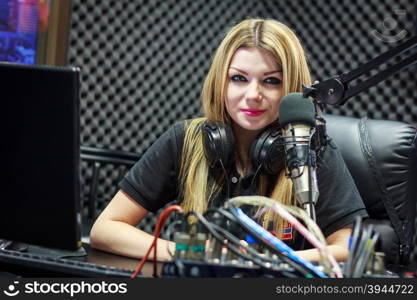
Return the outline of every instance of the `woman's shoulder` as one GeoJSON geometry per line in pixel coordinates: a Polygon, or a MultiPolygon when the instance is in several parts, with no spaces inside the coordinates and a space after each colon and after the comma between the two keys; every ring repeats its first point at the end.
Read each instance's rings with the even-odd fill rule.
{"type": "Polygon", "coordinates": [[[178,132],[183,131],[184,131],[188,128],[192,127],[193,126],[200,126],[205,120],[206,122],[206,118],[204,118],[200,117],[200,118],[187,119],[183,120],[179,120],[172,124],[168,130],[173,130],[178,132]]]}
{"type": "Polygon", "coordinates": [[[206,119],[207,118],[196,118],[192,119],[188,119],[177,121],[168,129],[168,132],[170,132],[178,137],[180,137],[184,138],[185,134],[187,130],[199,130],[199,129],[201,125],[206,119]]]}
{"type": "Polygon", "coordinates": [[[177,148],[181,151],[184,140],[188,130],[192,133],[198,132],[202,123],[205,121],[205,118],[195,118],[193,119],[189,119],[176,121],[175,123],[170,126],[164,134],[165,138],[171,141],[175,141],[176,143],[177,148]]]}

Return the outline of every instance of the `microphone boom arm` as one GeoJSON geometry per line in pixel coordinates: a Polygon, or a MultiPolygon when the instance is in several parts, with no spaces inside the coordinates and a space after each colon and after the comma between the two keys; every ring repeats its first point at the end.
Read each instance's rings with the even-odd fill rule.
{"type": "Polygon", "coordinates": [[[417,52],[403,59],[397,63],[391,66],[354,86],[349,86],[350,82],[356,79],[364,74],[369,72],[373,69],[380,66],[396,56],[406,51],[417,47],[417,36],[416,36],[382,54],[381,54],[365,64],[349,72],[336,76],[332,77],[321,82],[314,83],[311,87],[303,85],[303,97],[311,97],[320,104],[339,105],[343,105],[348,99],[373,86],[405,68],[417,63],[417,52]]]}

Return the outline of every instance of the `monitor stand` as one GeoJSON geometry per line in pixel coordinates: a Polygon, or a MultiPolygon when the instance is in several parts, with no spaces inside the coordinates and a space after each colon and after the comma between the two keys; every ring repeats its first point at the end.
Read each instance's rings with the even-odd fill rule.
{"type": "Polygon", "coordinates": [[[54,248],[44,247],[12,241],[8,240],[0,239],[0,250],[5,250],[22,252],[26,252],[30,254],[42,255],[49,256],[56,258],[65,258],[82,257],[87,255],[86,251],[83,246],[76,250],[67,250],[54,248]]]}
{"type": "Polygon", "coordinates": [[[0,250],[8,250],[15,251],[24,252],[28,250],[28,245],[23,243],[11,241],[9,240],[0,239],[0,250]]]}

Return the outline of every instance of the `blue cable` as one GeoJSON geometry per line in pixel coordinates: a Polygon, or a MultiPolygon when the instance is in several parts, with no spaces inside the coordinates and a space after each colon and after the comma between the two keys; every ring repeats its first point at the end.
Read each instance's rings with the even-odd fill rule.
{"type": "Polygon", "coordinates": [[[285,255],[287,255],[289,258],[312,271],[317,275],[322,278],[329,278],[326,274],[315,267],[314,265],[298,256],[293,249],[283,242],[274,236],[253,220],[249,217],[239,208],[234,208],[237,217],[259,236],[265,241],[276,248],[285,255]]]}

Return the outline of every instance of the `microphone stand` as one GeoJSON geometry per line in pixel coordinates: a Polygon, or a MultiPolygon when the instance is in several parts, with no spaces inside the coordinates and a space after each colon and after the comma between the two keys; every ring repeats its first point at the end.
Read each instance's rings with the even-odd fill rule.
{"type": "MultiPolygon", "coordinates": [[[[389,50],[383,53],[361,66],[351,71],[330,78],[320,82],[316,82],[310,86],[303,85],[303,95],[305,98],[312,97],[315,103],[319,108],[325,105],[343,105],[349,99],[355,96],[361,92],[375,85],[405,68],[409,67],[417,63],[417,53],[408,54],[405,58],[381,71],[377,72],[372,76],[365,80],[355,85],[349,85],[349,83],[383,64],[387,63],[395,57],[409,50],[417,49],[417,35],[389,50]]],[[[310,208],[309,215],[314,217],[314,206],[312,202],[311,179],[311,169],[309,175],[309,202],[308,207],[310,208]]],[[[311,159],[311,153],[309,158],[311,159]]]]}
{"type": "Polygon", "coordinates": [[[312,169],[316,167],[315,162],[316,164],[315,159],[313,161],[313,154],[311,149],[310,148],[308,156],[309,164],[307,165],[311,166],[308,168],[309,172],[308,177],[308,187],[309,191],[308,198],[308,202],[305,208],[308,214],[314,222],[316,222],[316,218],[315,207],[313,199],[312,182],[313,173],[312,175],[312,169]]]}
{"type": "Polygon", "coordinates": [[[350,82],[356,79],[364,74],[369,72],[373,69],[385,63],[408,50],[417,49],[417,35],[401,44],[381,54],[358,68],[346,73],[332,77],[320,82],[316,82],[310,86],[303,85],[303,96],[307,98],[311,96],[318,104],[342,105],[350,98],[371,87],[384,80],[390,76],[395,74],[405,68],[417,63],[417,53],[412,54],[393,65],[363,81],[354,86],[349,86],[350,82]]]}
{"type": "MultiPolygon", "coordinates": [[[[350,82],[378,67],[388,62],[397,56],[407,51],[417,47],[417,36],[416,36],[383,53],[356,69],[330,78],[320,82],[316,82],[310,86],[303,85],[303,96],[307,98],[312,97],[316,105],[320,107],[325,104],[334,105],[342,105],[350,98],[386,79],[390,76],[395,74],[405,68],[417,63],[417,53],[411,53],[397,63],[379,72],[367,79],[355,85],[349,85],[350,82]]],[[[309,206],[312,211],[311,173],[310,169],[309,180],[309,206]]],[[[310,216],[313,217],[314,213],[310,211],[310,216]]],[[[310,164],[315,162],[310,161],[310,164]]],[[[309,158],[311,160],[311,153],[309,158]]]]}

